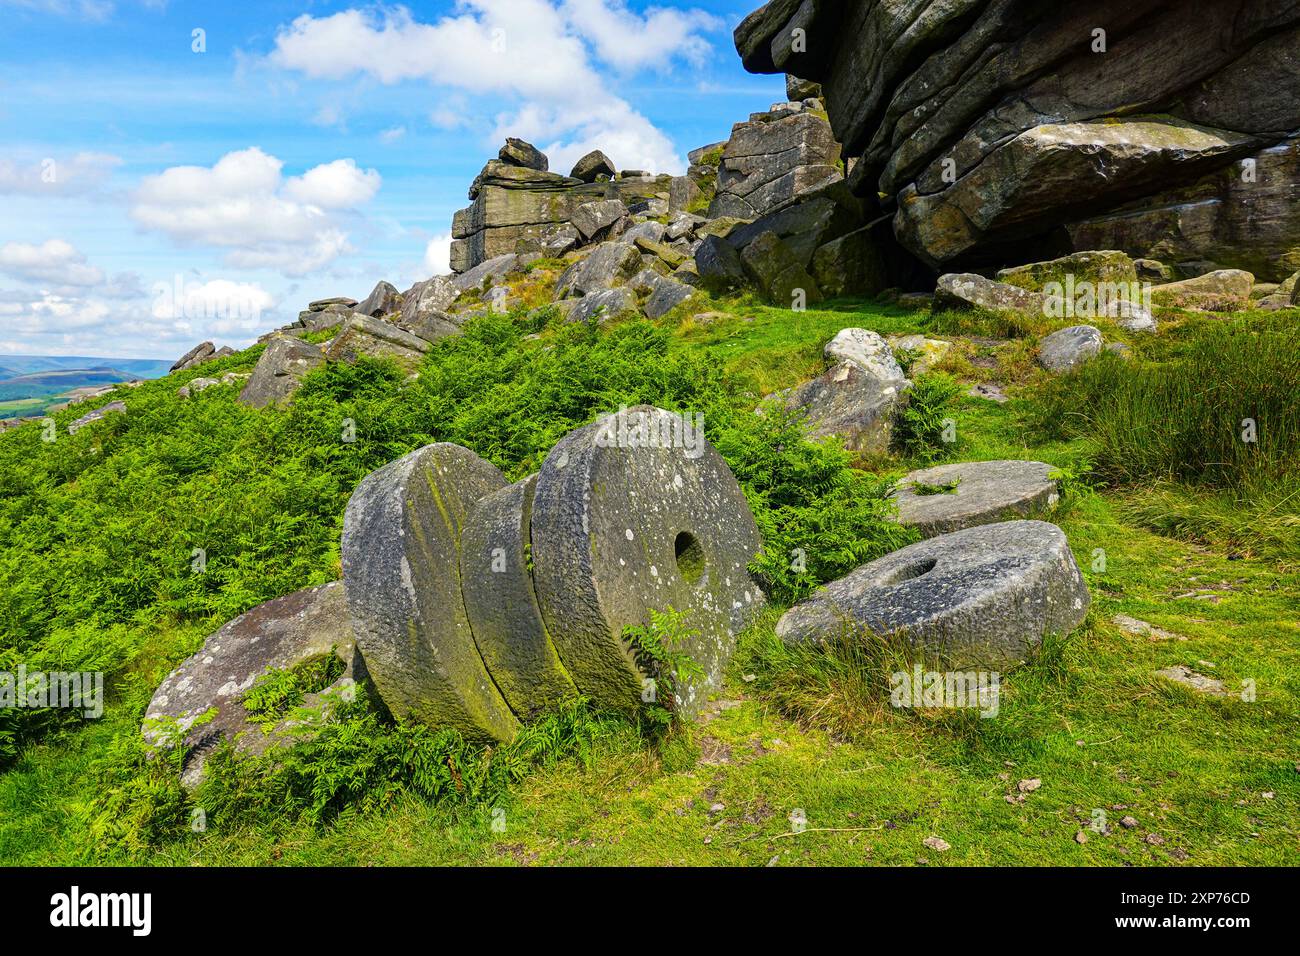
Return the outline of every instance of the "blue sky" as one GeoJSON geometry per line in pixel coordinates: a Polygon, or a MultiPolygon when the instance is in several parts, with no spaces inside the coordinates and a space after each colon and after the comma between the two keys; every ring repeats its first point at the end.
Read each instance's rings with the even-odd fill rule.
{"type": "Polygon", "coordinates": [[[318,2],[201,3],[178,0],[0,0],[0,125],[0,359],[5,353],[172,357],[203,338],[240,348],[320,297],[342,294],[362,298],[380,278],[404,288],[444,267],[451,213],[467,204],[467,185],[508,134],[521,136],[546,150],[560,173],[589,148],[602,148],[622,167],[681,173],[687,150],[726,138],[733,123],[784,97],[782,79],[746,75],[731,44],[731,30],[759,1],[467,0],[384,6],[318,2]]]}

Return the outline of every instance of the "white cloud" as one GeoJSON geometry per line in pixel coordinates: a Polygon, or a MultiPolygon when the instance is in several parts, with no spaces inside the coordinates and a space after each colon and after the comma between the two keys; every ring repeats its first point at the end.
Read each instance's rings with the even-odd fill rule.
{"type": "Polygon", "coordinates": [[[381,142],[387,144],[391,144],[399,141],[405,136],[407,131],[404,126],[397,126],[383,131],[379,137],[381,142]]]}
{"type": "Polygon", "coordinates": [[[114,4],[108,0],[0,0],[0,7],[9,6],[29,11],[52,14],[72,19],[80,19],[96,22],[102,22],[108,19],[114,11],[114,4]]]}
{"type": "Polygon", "coordinates": [[[422,277],[450,274],[450,253],[452,241],[451,233],[446,233],[437,236],[428,242],[423,263],[422,277]]]}
{"type": "MultiPolygon", "coordinates": [[[[699,63],[711,48],[699,32],[721,26],[721,20],[701,11],[650,10],[643,18],[629,11],[623,0],[462,0],[460,14],[429,23],[417,22],[404,7],[371,11],[352,9],[324,17],[301,16],[279,31],[270,62],[317,79],[340,79],[363,72],[386,84],[418,80],[480,96],[495,94],[519,100],[520,108],[499,118],[493,136],[550,137],[556,170],[591,148],[604,148],[620,165],[649,167],[656,171],[680,172],[685,166],[669,138],[610,89],[592,59],[618,65],[621,70],[666,65],[676,59],[699,63]]],[[[464,113],[452,100],[430,111],[431,122],[449,129],[464,124],[464,113]]]]}
{"type": "Polygon", "coordinates": [[[98,285],[106,281],[102,269],[87,264],[86,257],[70,243],[60,239],[50,239],[40,245],[12,242],[0,246],[0,272],[17,278],[51,283],[55,285],[84,287],[98,285]]]}
{"type": "Polygon", "coordinates": [[[121,164],[121,159],[112,155],[82,151],[69,158],[47,157],[22,160],[0,158],[0,195],[11,194],[51,197],[82,195],[95,189],[108,179],[114,169],[121,164]]]}
{"type": "Polygon", "coordinates": [[[627,8],[625,0],[564,0],[563,11],[569,24],[594,46],[598,58],[620,72],[652,67],[662,67],[678,57],[696,66],[706,61],[713,48],[697,31],[722,29],[726,23],[720,18],[701,10],[651,9],[642,17],[627,8]]]}
{"type": "Polygon", "coordinates": [[[377,170],[360,170],[352,160],[341,160],[313,168],[300,176],[284,180],[281,161],[255,147],[225,155],[213,167],[177,166],[143,180],[135,195],[131,215],[141,225],[164,233],[179,243],[214,246],[227,249],[226,262],[235,267],[276,269],[290,276],[301,276],[326,266],[350,249],[341,217],[373,198],[382,181],[377,170]]]}
{"type": "Polygon", "coordinates": [[[339,209],[359,206],[373,199],[381,184],[380,174],[375,170],[359,170],[354,160],[343,159],[315,167],[299,177],[293,178],[286,183],[284,191],[286,195],[301,202],[329,209],[339,209]]]}
{"type": "Polygon", "coordinates": [[[199,282],[182,283],[178,277],[173,283],[158,283],[152,288],[153,300],[150,312],[153,318],[192,327],[195,322],[201,324],[207,334],[219,336],[256,333],[265,327],[263,314],[275,308],[277,299],[258,285],[221,279],[199,282]]]}

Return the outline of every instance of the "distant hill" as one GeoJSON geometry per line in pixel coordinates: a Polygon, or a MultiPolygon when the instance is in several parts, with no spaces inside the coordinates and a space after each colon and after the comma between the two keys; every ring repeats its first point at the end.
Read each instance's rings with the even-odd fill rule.
{"type": "Polygon", "coordinates": [[[167,374],[172,364],[171,360],[117,359],[70,356],[4,356],[4,365],[0,367],[0,418],[27,416],[41,413],[46,405],[55,404],[59,397],[76,388],[113,384],[138,379],[158,378],[167,374]]]}

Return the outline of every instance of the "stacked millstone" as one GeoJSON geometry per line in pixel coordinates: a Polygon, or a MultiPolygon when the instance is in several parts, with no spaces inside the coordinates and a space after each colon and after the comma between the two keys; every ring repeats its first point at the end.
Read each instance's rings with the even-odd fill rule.
{"type": "Polygon", "coordinates": [[[453,727],[473,741],[511,740],[521,721],[579,692],[603,707],[632,710],[645,700],[647,675],[624,629],[646,623],[649,610],[676,609],[692,634],[679,649],[699,664],[704,677],[680,682],[675,706],[687,713],[698,708],[706,691],[718,684],[736,635],[763,601],[746,568],[761,546],[758,531],[738,484],[714,449],[669,412],[642,406],[607,417],[562,439],[536,474],[510,486],[496,468],[461,447],[430,445],[374,473],[359,486],[346,512],[342,551],[345,586],[357,641],[379,694],[392,713],[438,726],[453,727]]]}
{"type": "Polygon", "coordinates": [[[674,709],[690,715],[719,684],[737,635],[765,602],[747,567],[760,549],[760,535],[737,480],[697,426],[661,409],[644,406],[609,415],[561,440],[536,474],[510,485],[498,469],[461,446],[435,443],[386,466],[361,482],[346,509],[342,546],[343,581],[267,602],[224,626],[158,687],[142,733],[154,747],[174,746],[169,721],[186,733],[185,785],[198,783],[205,758],[222,738],[243,752],[260,753],[312,732],[286,717],[270,726],[251,720],[242,699],[261,675],[337,656],[342,664],[338,678],[303,702],[324,712],[359,692],[376,695],[393,715],[460,732],[475,743],[509,741],[523,722],[578,694],[605,708],[630,711],[659,696],[641,650],[626,639],[627,628],[647,625],[651,611],[675,610],[682,616],[686,635],[672,650],[690,656],[701,673],[674,677],[674,709]],[[216,718],[195,722],[212,709],[216,718]]]}

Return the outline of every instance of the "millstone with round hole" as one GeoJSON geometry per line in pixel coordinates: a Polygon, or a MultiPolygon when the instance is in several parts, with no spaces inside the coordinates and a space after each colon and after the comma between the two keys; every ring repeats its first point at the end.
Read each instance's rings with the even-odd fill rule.
{"type": "Polygon", "coordinates": [[[777,635],[788,643],[821,642],[844,635],[900,636],[916,648],[959,668],[979,664],[1002,665],[1026,659],[1048,634],[1064,635],[1074,630],[1085,618],[1091,597],[1062,530],[1051,524],[1030,520],[980,526],[932,538],[883,557],[826,586],[812,598],[788,611],[777,624],[777,635]]]}
{"type": "Polygon", "coordinates": [[[762,544],[753,516],[735,478],[694,421],[644,405],[613,414],[567,436],[550,453],[538,474],[531,521],[532,552],[538,601],[564,665],[580,691],[604,706],[627,709],[641,705],[644,677],[623,635],[625,626],[646,624],[649,610],[676,609],[697,634],[677,647],[703,668],[704,679],[682,682],[677,706],[686,713],[697,711],[708,689],[718,685],[736,635],[762,603],[761,592],[746,569],[762,544]]]}
{"type": "Polygon", "coordinates": [[[530,549],[530,527],[536,479],[536,475],[484,497],[472,509],[462,535],[460,561],[462,591],[475,642],[493,679],[516,715],[533,716],[560,701],[577,696],[576,688],[562,665],[539,608],[533,586],[530,549]]]}
{"type": "Polygon", "coordinates": [[[473,742],[509,741],[517,731],[517,721],[489,675],[472,636],[462,597],[459,553],[461,533],[468,513],[479,500],[508,484],[497,468],[460,446],[437,443],[421,449],[369,475],[359,486],[347,506],[342,542],[342,559],[347,603],[359,646],[381,698],[392,712],[433,726],[455,728],[473,742]]]}
{"type": "Polygon", "coordinates": [[[1004,460],[949,464],[912,472],[903,478],[894,494],[900,523],[915,527],[928,537],[976,526],[1033,515],[1053,507],[1059,499],[1057,482],[1049,477],[1053,467],[1043,462],[1004,460]]]}

